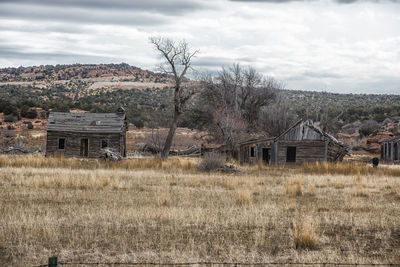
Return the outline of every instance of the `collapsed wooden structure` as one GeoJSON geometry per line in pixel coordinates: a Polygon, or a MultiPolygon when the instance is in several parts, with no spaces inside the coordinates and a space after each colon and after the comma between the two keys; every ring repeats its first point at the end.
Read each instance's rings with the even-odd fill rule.
{"type": "Polygon", "coordinates": [[[102,150],[109,148],[118,153],[123,157],[126,157],[126,142],[127,122],[124,108],[118,108],[116,113],[73,113],[51,112],[48,121],[46,128],[47,133],[46,148],[46,155],[57,154],[62,154],[66,156],[70,156],[94,158],[98,158],[103,156],[102,150]]]}
{"type": "Polygon", "coordinates": [[[390,139],[384,141],[381,147],[381,159],[386,162],[392,162],[399,161],[400,159],[400,136],[397,136],[390,139]]]}
{"type": "Polygon", "coordinates": [[[277,137],[273,138],[265,138],[248,140],[239,144],[239,156],[241,164],[245,163],[254,164],[262,160],[265,164],[275,163],[298,163],[316,161],[341,161],[348,152],[347,147],[332,136],[324,132],[314,125],[311,120],[301,120],[277,137]]]}

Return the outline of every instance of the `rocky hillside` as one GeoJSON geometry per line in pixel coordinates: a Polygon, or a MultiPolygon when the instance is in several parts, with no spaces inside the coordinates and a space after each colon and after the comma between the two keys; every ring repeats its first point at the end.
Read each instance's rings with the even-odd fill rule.
{"type": "MultiPolygon", "coordinates": [[[[40,128],[49,111],[68,111],[76,109],[94,112],[113,112],[117,106],[122,105],[126,108],[130,122],[138,127],[147,126],[168,126],[168,115],[171,110],[171,86],[173,82],[169,76],[141,69],[127,64],[113,64],[85,65],[79,64],[50,66],[52,65],[0,69],[0,113],[4,113],[0,119],[0,128],[26,128],[32,124],[34,128],[40,128]]],[[[335,93],[288,90],[282,90],[280,93],[286,104],[289,116],[294,121],[301,118],[315,120],[323,128],[356,149],[362,149],[377,153],[380,142],[385,139],[400,133],[400,95],[335,94],[335,93]]],[[[186,115],[179,121],[179,126],[197,128],[196,121],[186,115]]]]}
{"type": "Polygon", "coordinates": [[[157,74],[153,72],[145,70],[123,63],[119,64],[101,64],[97,65],[91,64],[58,65],[54,66],[51,65],[13,68],[6,68],[0,69],[0,85],[9,85],[32,86],[42,88],[48,88],[57,85],[63,85],[69,88],[79,85],[88,89],[110,88],[117,89],[127,89],[162,88],[170,85],[171,80],[166,74],[157,74]]]}

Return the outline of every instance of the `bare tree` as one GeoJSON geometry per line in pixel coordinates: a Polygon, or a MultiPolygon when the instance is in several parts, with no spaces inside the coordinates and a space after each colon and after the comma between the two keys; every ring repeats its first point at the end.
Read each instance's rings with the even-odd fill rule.
{"type": "Polygon", "coordinates": [[[270,136],[277,136],[280,134],[293,124],[298,118],[290,113],[290,108],[287,102],[284,98],[281,93],[278,93],[275,99],[275,102],[267,107],[264,108],[261,113],[260,120],[261,129],[265,132],[270,136]]]}
{"type": "Polygon", "coordinates": [[[213,121],[212,125],[209,129],[210,133],[218,143],[223,144],[223,145],[227,151],[234,151],[238,142],[244,138],[248,125],[242,118],[240,115],[234,112],[227,109],[215,109],[213,112],[213,121]]]}
{"type": "Polygon", "coordinates": [[[185,106],[188,101],[198,91],[184,85],[185,76],[191,67],[193,57],[198,53],[198,50],[192,51],[186,41],[175,42],[169,38],[155,37],[151,37],[150,41],[154,46],[164,60],[164,63],[160,65],[160,69],[165,73],[174,77],[174,111],[172,120],[170,124],[170,127],[161,155],[163,159],[167,158],[171,147],[177,124],[179,118],[184,111],[185,106]]]}
{"type": "Polygon", "coordinates": [[[250,124],[254,124],[258,119],[262,108],[274,102],[277,92],[281,87],[273,78],[265,78],[254,69],[250,67],[247,69],[242,68],[239,64],[235,64],[228,69],[224,68],[222,70],[216,78],[208,77],[204,80],[205,89],[202,95],[204,99],[214,107],[228,109],[240,115],[250,124]]]}
{"type": "Polygon", "coordinates": [[[272,78],[266,78],[251,67],[247,68],[242,68],[239,64],[235,64],[229,68],[222,68],[222,71],[215,77],[207,76],[202,80],[203,88],[200,99],[200,105],[198,105],[198,110],[195,116],[198,120],[199,124],[203,123],[205,127],[216,140],[225,145],[227,149],[234,149],[239,140],[243,139],[246,132],[263,130],[262,123],[263,109],[274,103],[279,90],[283,87],[272,78]]]}
{"type": "Polygon", "coordinates": [[[146,144],[147,144],[152,147],[153,151],[157,153],[157,154],[161,152],[165,143],[167,132],[165,131],[163,131],[158,128],[151,127],[151,134],[146,136],[146,144]]]}

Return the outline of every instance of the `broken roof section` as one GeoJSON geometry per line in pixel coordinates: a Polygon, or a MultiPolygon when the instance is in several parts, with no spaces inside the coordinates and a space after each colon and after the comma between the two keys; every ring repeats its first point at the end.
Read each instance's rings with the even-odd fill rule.
{"type": "Polygon", "coordinates": [[[279,140],[301,141],[306,140],[322,140],[320,141],[328,140],[342,147],[347,147],[343,143],[339,141],[334,137],[315,126],[312,120],[303,120],[301,119],[277,137],[266,137],[249,139],[239,143],[239,145],[242,145],[254,143],[268,141],[273,141],[275,142],[279,140]]]}
{"type": "Polygon", "coordinates": [[[46,128],[47,131],[77,132],[82,133],[120,133],[124,131],[126,114],[122,112],[114,113],[71,113],[55,112],[51,112],[49,116],[48,121],[46,128]]]}
{"type": "Polygon", "coordinates": [[[284,132],[274,139],[275,141],[280,140],[295,140],[299,141],[304,140],[329,140],[337,144],[344,146],[344,144],[331,135],[323,131],[319,127],[315,126],[312,120],[300,120],[284,132]]]}

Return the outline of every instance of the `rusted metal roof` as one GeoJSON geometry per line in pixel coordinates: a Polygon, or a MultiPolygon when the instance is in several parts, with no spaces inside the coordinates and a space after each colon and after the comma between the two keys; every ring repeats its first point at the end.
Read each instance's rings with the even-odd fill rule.
{"type": "Polygon", "coordinates": [[[73,113],[51,112],[49,116],[48,121],[46,128],[47,131],[72,132],[89,133],[122,133],[125,129],[125,113],[73,113]]]}

